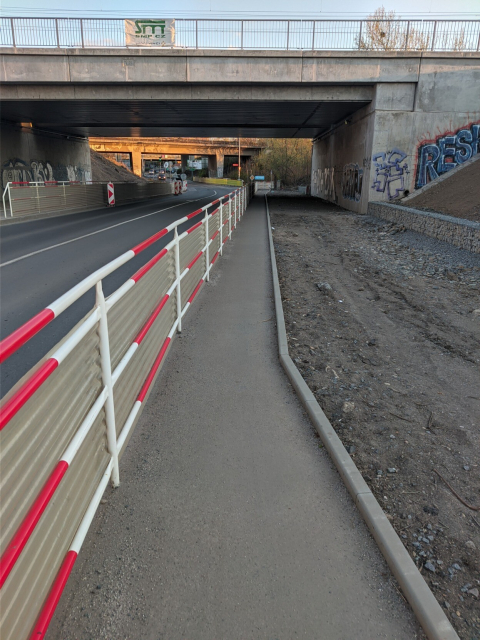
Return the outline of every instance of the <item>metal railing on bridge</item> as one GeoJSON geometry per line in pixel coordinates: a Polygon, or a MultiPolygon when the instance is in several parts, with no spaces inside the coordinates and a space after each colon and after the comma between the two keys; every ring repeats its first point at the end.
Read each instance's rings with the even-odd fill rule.
{"type": "MultiPolygon", "coordinates": [[[[175,19],[173,47],[189,49],[287,50],[317,50],[440,51],[480,51],[480,20],[309,20],[175,19]]],[[[101,48],[128,48],[124,19],[4,17],[0,19],[0,47],[101,48]]]]}
{"type": "Polygon", "coordinates": [[[209,280],[211,270],[244,213],[251,192],[246,186],[225,195],[167,226],[84,279],[0,343],[0,363],[9,357],[93,287],[96,291],[96,305],[7,395],[0,408],[0,462],[2,470],[1,492],[0,581],[2,604],[0,619],[3,640],[21,640],[43,638],[109,479],[116,486],[119,482],[118,460],[127,443],[175,333],[181,330],[182,320],[204,282],[209,280]],[[173,239],[108,297],[104,297],[102,280],[172,231],[173,239]],[[179,226],[198,217],[199,221],[184,232],[178,232],[179,226]]]}

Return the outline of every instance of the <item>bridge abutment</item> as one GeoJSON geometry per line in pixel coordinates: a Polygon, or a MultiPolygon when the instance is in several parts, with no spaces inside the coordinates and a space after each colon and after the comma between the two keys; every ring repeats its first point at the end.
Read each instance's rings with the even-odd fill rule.
{"type": "Polygon", "coordinates": [[[480,152],[480,91],[472,76],[470,88],[466,77],[462,76],[450,80],[457,83],[457,91],[463,91],[461,109],[454,99],[455,87],[445,88],[451,99],[446,98],[445,93],[421,78],[419,83],[380,83],[376,85],[374,98],[371,103],[335,126],[314,141],[312,155],[312,194],[356,212],[366,213],[369,201],[391,202],[409,194],[480,152]]]}
{"type": "Polygon", "coordinates": [[[1,123],[1,154],[0,158],[2,173],[2,188],[9,182],[80,181],[90,181],[92,177],[91,169],[90,148],[87,139],[34,129],[29,124],[19,125],[1,123]]]}

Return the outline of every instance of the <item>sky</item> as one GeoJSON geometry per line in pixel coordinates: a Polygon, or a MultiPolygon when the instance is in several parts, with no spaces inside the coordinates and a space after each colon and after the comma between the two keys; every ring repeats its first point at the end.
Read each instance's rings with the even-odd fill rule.
{"type": "Polygon", "coordinates": [[[3,0],[0,11],[2,16],[45,16],[60,17],[64,16],[89,17],[144,17],[239,18],[309,18],[326,19],[339,18],[344,19],[365,17],[382,5],[388,10],[394,10],[399,17],[451,19],[480,19],[480,0],[410,0],[332,0],[304,0],[300,3],[293,3],[289,0],[247,0],[228,2],[224,0],[184,0],[168,3],[155,0],[145,0],[141,3],[133,3],[129,0],[87,0],[45,0],[3,0]]]}

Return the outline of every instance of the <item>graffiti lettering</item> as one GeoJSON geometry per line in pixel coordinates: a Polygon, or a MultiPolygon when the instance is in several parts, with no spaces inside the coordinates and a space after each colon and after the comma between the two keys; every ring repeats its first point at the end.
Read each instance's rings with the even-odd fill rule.
{"type": "Polygon", "coordinates": [[[433,141],[421,143],[418,148],[417,165],[415,188],[420,188],[460,164],[464,163],[480,151],[480,123],[475,123],[459,130],[454,134],[449,132],[433,141]]]}
{"type": "Polygon", "coordinates": [[[342,194],[344,198],[358,202],[361,196],[363,183],[363,175],[364,171],[363,168],[359,168],[358,164],[351,163],[344,166],[342,180],[342,194]]]}
{"type": "Polygon", "coordinates": [[[313,176],[314,184],[316,188],[317,194],[326,198],[335,199],[334,167],[329,168],[319,169],[315,171],[313,176]]]}
{"type": "Polygon", "coordinates": [[[59,181],[91,181],[91,173],[79,167],[68,165],[60,165],[54,168],[49,162],[32,161],[28,164],[19,159],[10,159],[2,166],[2,186],[5,187],[8,182],[44,182],[56,180],[59,181]]]}
{"type": "Polygon", "coordinates": [[[407,162],[403,162],[408,155],[399,149],[394,148],[390,151],[378,153],[373,155],[372,159],[375,170],[375,177],[371,188],[379,192],[386,194],[388,199],[391,200],[400,197],[398,196],[406,190],[405,178],[409,173],[407,162]]]}

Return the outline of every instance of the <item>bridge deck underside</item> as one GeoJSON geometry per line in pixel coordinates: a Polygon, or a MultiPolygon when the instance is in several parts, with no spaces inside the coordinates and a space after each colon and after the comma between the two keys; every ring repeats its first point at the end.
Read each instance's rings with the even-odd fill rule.
{"type": "Polygon", "coordinates": [[[161,137],[165,136],[218,137],[286,137],[313,138],[366,105],[369,101],[333,101],[303,100],[299,101],[225,100],[71,100],[9,100],[2,102],[2,120],[18,123],[31,122],[35,127],[70,135],[83,136],[131,137],[146,136],[161,137]]]}

